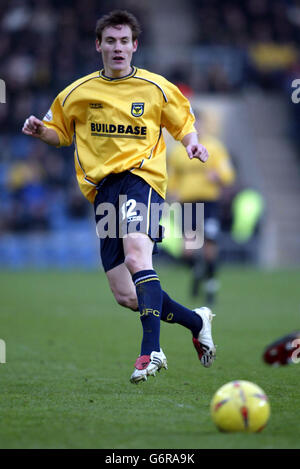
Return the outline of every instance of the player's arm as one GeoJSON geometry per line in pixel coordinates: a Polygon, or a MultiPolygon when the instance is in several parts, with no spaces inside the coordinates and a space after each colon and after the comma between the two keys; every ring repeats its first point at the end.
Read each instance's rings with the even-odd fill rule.
{"type": "Polygon", "coordinates": [[[165,80],[162,83],[166,88],[168,98],[163,107],[161,115],[161,123],[177,141],[181,141],[185,148],[190,159],[196,158],[203,162],[207,161],[209,155],[205,147],[199,143],[197,133],[194,126],[195,118],[189,102],[176,86],[165,80]]]}
{"type": "Polygon", "coordinates": [[[26,120],[23,126],[22,131],[25,135],[31,136],[39,139],[49,145],[55,146],[59,146],[60,142],[59,137],[57,133],[54,129],[46,127],[42,121],[32,115],[28,118],[26,120]]]}
{"type": "Polygon", "coordinates": [[[188,155],[190,159],[197,158],[201,160],[199,161],[206,162],[208,158],[209,157],[208,152],[204,146],[198,142],[198,136],[196,132],[192,132],[184,136],[181,142],[185,147],[188,155]]]}

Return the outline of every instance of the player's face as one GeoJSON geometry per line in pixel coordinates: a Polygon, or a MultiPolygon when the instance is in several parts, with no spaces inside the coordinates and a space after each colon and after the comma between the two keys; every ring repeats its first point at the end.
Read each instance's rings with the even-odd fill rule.
{"type": "Polygon", "coordinates": [[[127,25],[119,25],[114,27],[111,26],[104,29],[102,33],[101,45],[97,39],[96,41],[96,50],[101,53],[105,72],[105,75],[114,78],[128,75],[131,71],[131,62],[133,53],[137,50],[137,40],[133,42],[131,28],[127,25]]]}

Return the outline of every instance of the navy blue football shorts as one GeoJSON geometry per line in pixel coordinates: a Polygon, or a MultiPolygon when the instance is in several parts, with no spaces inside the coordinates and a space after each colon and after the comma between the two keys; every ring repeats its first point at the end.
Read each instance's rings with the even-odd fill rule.
{"type": "Polygon", "coordinates": [[[164,202],[164,200],[147,182],[129,171],[116,174],[111,174],[102,180],[98,186],[98,191],[94,203],[97,236],[100,238],[100,253],[103,267],[106,272],[123,263],[125,258],[123,247],[123,237],[130,233],[138,232],[147,234],[154,242],[154,246],[153,253],[157,253],[157,248],[156,243],[162,241],[163,235],[163,228],[160,224],[161,212],[161,207],[164,202]]]}

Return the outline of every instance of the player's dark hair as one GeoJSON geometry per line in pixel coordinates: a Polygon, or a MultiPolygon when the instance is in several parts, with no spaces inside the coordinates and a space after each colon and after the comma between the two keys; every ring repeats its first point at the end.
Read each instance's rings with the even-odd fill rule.
{"type": "Polygon", "coordinates": [[[135,41],[138,37],[141,32],[141,28],[139,23],[135,16],[129,12],[125,10],[114,10],[99,19],[96,24],[96,36],[101,44],[103,30],[107,27],[121,25],[127,25],[131,28],[133,41],[135,41]]]}

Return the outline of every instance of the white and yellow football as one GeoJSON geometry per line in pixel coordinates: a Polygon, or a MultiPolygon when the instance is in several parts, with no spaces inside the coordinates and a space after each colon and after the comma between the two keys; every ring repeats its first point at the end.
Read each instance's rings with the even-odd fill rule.
{"type": "Polygon", "coordinates": [[[212,419],[219,430],[226,432],[260,432],[266,425],[270,416],[270,406],[267,395],[261,388],[252,382],[241,380],[237,380],[228,383],[219,388],[212,398],[210,407],[212,419]]]}

